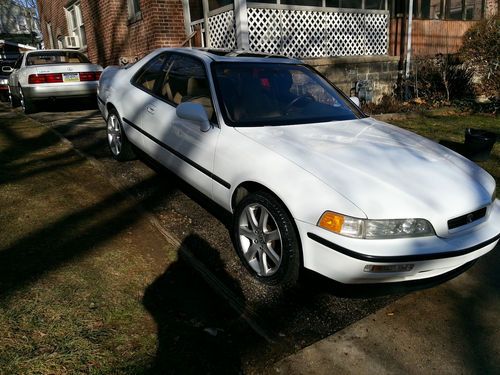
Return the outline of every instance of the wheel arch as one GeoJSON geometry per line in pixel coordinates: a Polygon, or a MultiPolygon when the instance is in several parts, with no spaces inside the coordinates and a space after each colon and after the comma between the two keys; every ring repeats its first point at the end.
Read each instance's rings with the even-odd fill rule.
{"type": "Polygon", "coordinates": [[[118,114],[118,111],[116,107],[113,103],[109,102],[107,102],[106,105],[106,110],[108,115],[111,110],[115,110],[118,114]]]}
{"type": "Polygon", "coordinates": [[[239,203],[245,197],[252,193],[262,191],[266,192],[271,195],[278,200],[286,211],[290,218],[296,234],[297,235],[300,255],[300,264],[303,269],[304,256],[302,246],[302,239],[294,218],[289,209],[282,199],[273,191],[269,188],[262,184],[254,181],[244,181],[239,184],[234,190],[231,199],[231,212],[234,214],[236,208],[239,203]]]}

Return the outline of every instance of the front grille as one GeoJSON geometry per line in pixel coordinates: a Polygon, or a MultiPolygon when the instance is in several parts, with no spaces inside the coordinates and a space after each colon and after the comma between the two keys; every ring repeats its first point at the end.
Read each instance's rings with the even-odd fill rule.
{"type": "Polygon", "coordinates": [[[457,228],[461,226],[469,224],[484,217],[486,215],[487,207],[478,210],[456,218],[448,220],[448,226],[449,230],[457,228]]]}

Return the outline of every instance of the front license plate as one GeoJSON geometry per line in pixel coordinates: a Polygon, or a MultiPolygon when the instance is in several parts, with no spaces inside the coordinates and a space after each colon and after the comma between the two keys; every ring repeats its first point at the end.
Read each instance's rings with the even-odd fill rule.
{"type": "Polygon", "coordinates": [[[79,82],[80,80],[79,74],[77,73],[64,73],[63,76],[63,82],[79,82]]]}

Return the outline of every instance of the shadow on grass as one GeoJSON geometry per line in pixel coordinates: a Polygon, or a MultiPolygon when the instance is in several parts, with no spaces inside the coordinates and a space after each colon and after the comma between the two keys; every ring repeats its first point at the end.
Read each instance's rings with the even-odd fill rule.
{"type": "Polygon", "coordinates": [[[158,344],[157,353],[154,364],[149,373],[160,374],[241,374],[240,350],[242,345],[248,345],[252,332],[241,338],[239,317],[219,295],[215,293],[184,258],[183,251],[188,251],[211,269],[217,269],[219,280],[227,285],[231,285],[231,290],[243,299],[238,282],[225,272],[217,251],[197,235],[189,235],[183,242],[179,250],[179,259],[168,267],[163,274],[159,277],[146,289],[143,301],[145,307],[155,320],[157,326],[158,344]]]}

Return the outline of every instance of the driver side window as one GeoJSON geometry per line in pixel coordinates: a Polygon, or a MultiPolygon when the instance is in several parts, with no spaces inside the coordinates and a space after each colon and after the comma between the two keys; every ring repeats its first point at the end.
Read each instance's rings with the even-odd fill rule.
{"type": "Polygon", "coordinates": [[[299,96],[309,96],[313,98],[316,102],[336,107],[340,105],[332,96],[327,93],[325,89],[319,85],[308,76],[299,70],[294,70],[296,71],[291,71],[293,83],[290,91],[299,96]]]}
{"type": "Polygon", "coordinates": [[[162,83],[159,87],[158,95],[164,98],[169,102],[176,105],[182,102],[193,102],[202,104],[211,120],[214,121],[214,112],[208,79],[206,73],[205,68],[202,62],[192,57],[181,55],[173,55],[173,58],[165,64],[163,71],[162,83]]]}

